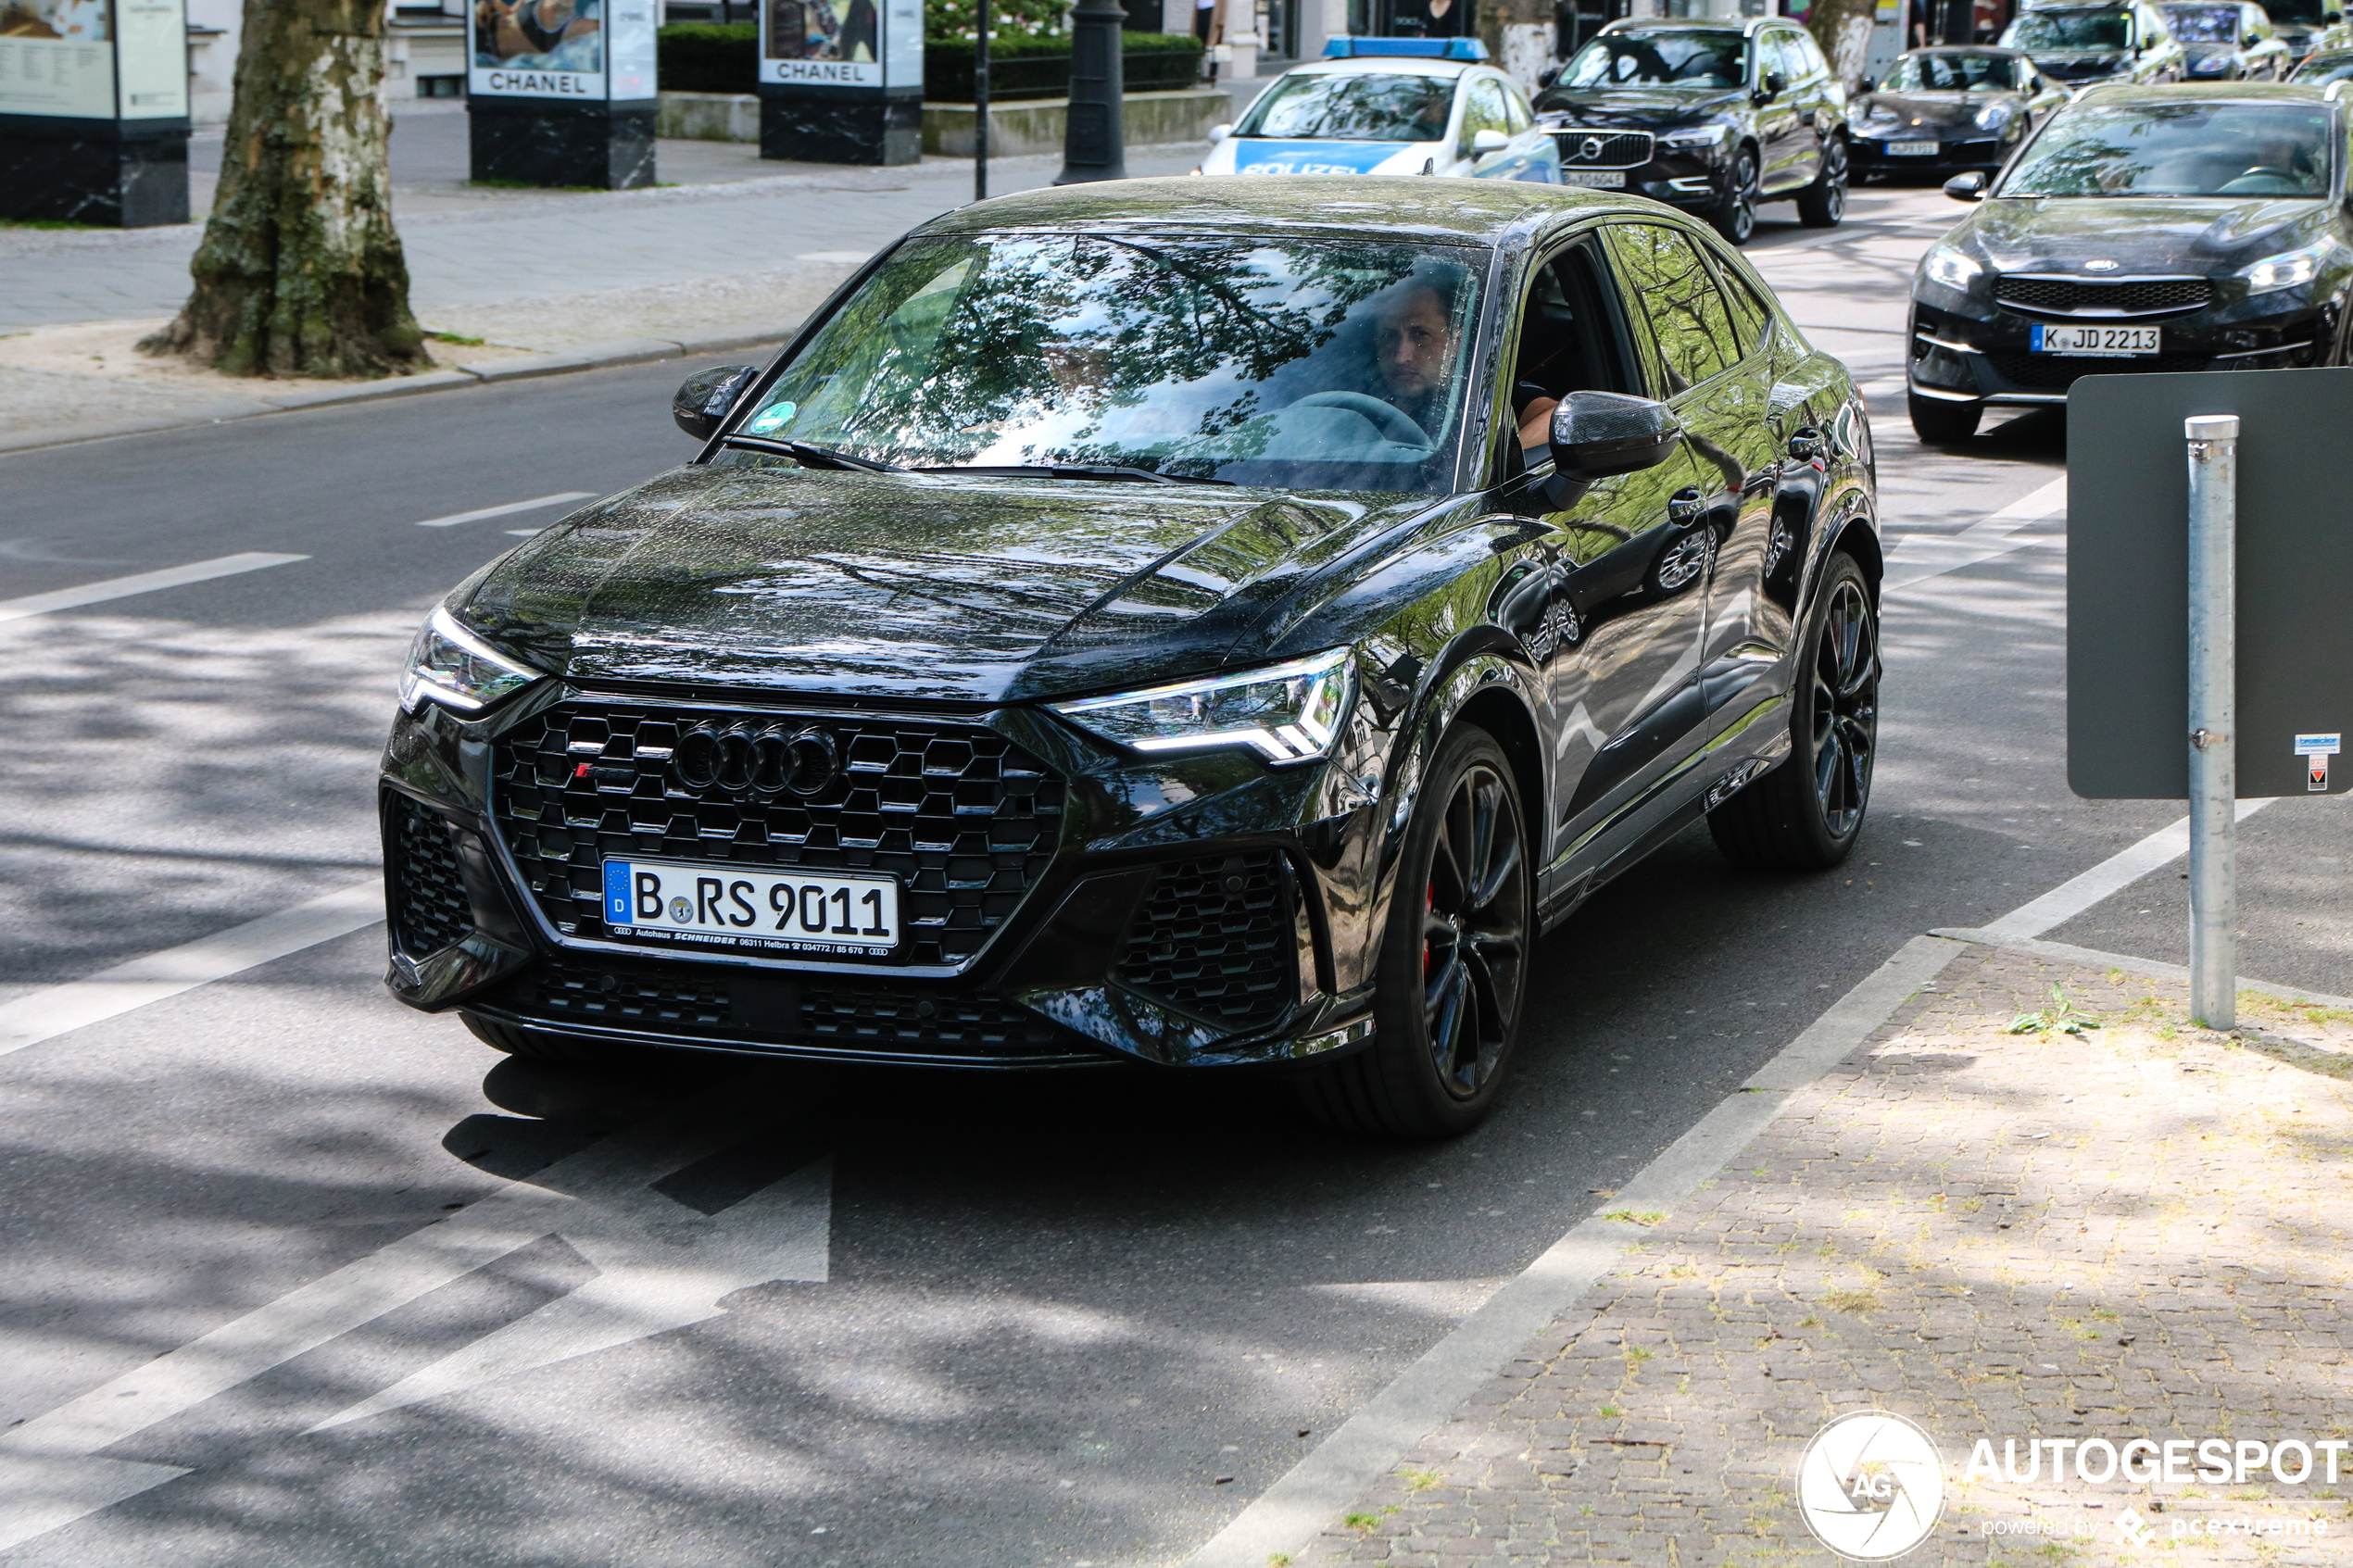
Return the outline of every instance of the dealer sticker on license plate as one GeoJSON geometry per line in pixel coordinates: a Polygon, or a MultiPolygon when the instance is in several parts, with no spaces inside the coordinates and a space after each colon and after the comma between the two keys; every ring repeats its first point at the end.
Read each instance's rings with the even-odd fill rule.
{"type": "Polygon", "coordinates": [[[1564,169],[1561,177],[1563,184],[1591,188],[1618,189],[1626,185],[1625,170],[1605,170],[1564,169]]]}
{"type": "Polygon", "coordinates": [[[1890,142],[1886,144],[1886,155],[1899,157],[1933,157],[1940,151],[1940,144],[1932,140],[1919,141],[1890,142]]]}
{"type": "Polygon", "coordinates": [[[900,939],[899,885],[890,876],[759,871],[734,866],[610,859],[603,861],[604,919],[611,936],[627,940],[671,945],[773,951],[819,951],[887,957],[900,939]]]}
{"type": "Polygon", "coordinates": [[[2034,352],[2065,355],[2086,355],[2106,357],[2156,355],[2159,353],[2160,329],[2154,327],[2107,327],[2085,325],[2039,325],[2032,326],[2031,346],[2034,352]]]}

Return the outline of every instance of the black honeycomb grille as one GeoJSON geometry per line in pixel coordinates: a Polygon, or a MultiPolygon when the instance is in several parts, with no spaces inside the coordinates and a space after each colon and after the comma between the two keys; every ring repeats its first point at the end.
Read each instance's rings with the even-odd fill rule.
{"type": "Polygon", "coordinates": [[[391,804],[396,892],[392,903],[394,936],[400,952],[420,960],[456,944],[472,929],[472,920],[450,830],[441,818],[407,796],[393,795],[391,804]]]}
{"type": "Polygon", "coordinates": [[[1553,132],[1563,166],[1591,169],[1629,169],[1649,162],[1654,153],[1654,137],[1647,133],[1586,131],[1571,127],[1556,130],[1553,132]]]}
{"type": "Polygon", "coordinates": [[[1136,914],[1115,976],[1127,987],[1166,1005],[1236,1030],[1267,1024],[1280,1017],[1295,997],[1297,974],[1288,871],[1279,852],[1270,850],[1170,863],[1160,868],[1151,894],[1136,914]]]}
{"type": "Polygon", "coordinates": [[[532,896],[559,932],[603,938],[600,863],[607,855],[633,855],[768,868],[889,872],[900,881],[901,947],[877,963],[954,965],[971,958],[1044,872],[1055,847],[1064,793],[1063,779],[1002,735],[980,725],[884,717],[782,721],[787,728],[814,723],[833,739],[842,769],[832,784],[808,799],[716,784],[696,790],[673,776],[671,757],[681,734],[702,721],[772,721],[717,709],[629,706],[584,700],[546,709],[500,736],[494,747],[493,816],[532,896]]]}
{"type": "Polygon", "coordinates": [[[577,1025],[709,1039],[715,1045],[823,1047],[829,1052],[874,1057],[1021,1060],[1105,1057],[1078,1036],[993,992],[913,983],[880,983],[744,968],[679,963],[615,963],[563,958],[543,961],[484,998],[499,1011],[556,1027],[577,1025]]]}
{"type": "Polygon", "coordinates": [[[1994,291],[1996,301],[2026,310],[2078,316],[2120,318],[2191,311],[2204,307],[2211,298],[2211,284],[2203,278],[2172,278],[2110,282],[2082,280],[2006,276],[1996,280],[1994,291]]]}
{"type": "Polygon", "coordinates": [[[1995,370],[2014,387],[2040,390],[2065,390],[2076,380],[2087,374],[2190,371],[2205,369],[2208,361],[2206,356],[2187,355],[2106,358],[2042,355],[2016,352],[1995,352],[1986,356],[1995,370]]]}

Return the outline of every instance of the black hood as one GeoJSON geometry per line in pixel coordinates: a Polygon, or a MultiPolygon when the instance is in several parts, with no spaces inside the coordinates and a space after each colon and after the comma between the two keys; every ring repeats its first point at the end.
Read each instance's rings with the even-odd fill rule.
{"type": "Polygon", "coordinates": [[[1555,87],[1540,95],[1534,106],[1541,117],[1559,117],[1572,125],[1663,131],[1703,122],[1743,106],[1747,97],[1741,90],[1714,87],[1670,88],[1664,87],[1576,90],[1555,87]]]}
{"type": "Polygon", "coordinates": [[[2092,258],[2115,261],[2118,276],[2150,273],[2217,276],[2237,262],[2294,246],[2304,239],[2300,225],[2326,211],[2327,204],[2310,199],[2077,198],[1987,200],[1967,221],[1966,242],[1999,272],[2032,270],[2047,267],[2071,272],[2092,258]]]}
{"type": "Polygon", "coordinates": [[[1907,129],[1950,132],[1977,131],[1988,138],[1996,135],[2002,127],[1982,128],[1976,125],[1976,116],[1990,104],[2017,102],[2017,94],[2005,92],[1919,91],[1899,93],[1883,91],[1863,96],[1855,103],[1851,122],[1860,133],[1875,138],[1896,136],[1907,129]],[[1867,123],[1875,106],[1898,115],[1898,124],[1892,128],[1867,123]]]}
{"type": "Polygon", "coordinates": [[[858,696],[994,702],[1158,682],[1217,668],[1251,629],[1350,545],[1429,504],[1428,496],[1311,496],[1261,490],[688,467],[585,511],[486,569],[465,601],[464,618],[478,629],[573,681],[661,682],[858,696]]]}

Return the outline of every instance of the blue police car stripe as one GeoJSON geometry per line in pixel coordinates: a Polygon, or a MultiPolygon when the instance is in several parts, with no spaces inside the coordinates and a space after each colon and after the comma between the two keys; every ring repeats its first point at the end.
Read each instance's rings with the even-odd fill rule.
{"type": "MultiPolygon", "coordinates": [[[[1407,148],[1409,144],[1332,141],[1261,142],[1252,138],[1236,146],[1236,172],[1242,174],[1328,174],[1365,173],[1407,148]]],[[[1431,151],[1439,151],[1439,144],[1432,143],[1431,151]]]]}

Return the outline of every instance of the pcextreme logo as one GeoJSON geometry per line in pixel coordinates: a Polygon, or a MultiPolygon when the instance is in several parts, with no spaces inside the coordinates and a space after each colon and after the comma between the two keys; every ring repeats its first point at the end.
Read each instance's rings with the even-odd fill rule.
{"type": "Polygon", "coordinates": [[[1885,1562],[1910,1550],[1932,1534],[1944,1504],[1944,1470],[1933,1441],[1915,1423],[1891,1412],[1867,1410],[1840,1416],[1820,1429],[1808,1444],[1798,1465],[1797,1486],[1800,1510],[1810,1531],[1829,1549],[1848,1560],[1885,1562]]]}

